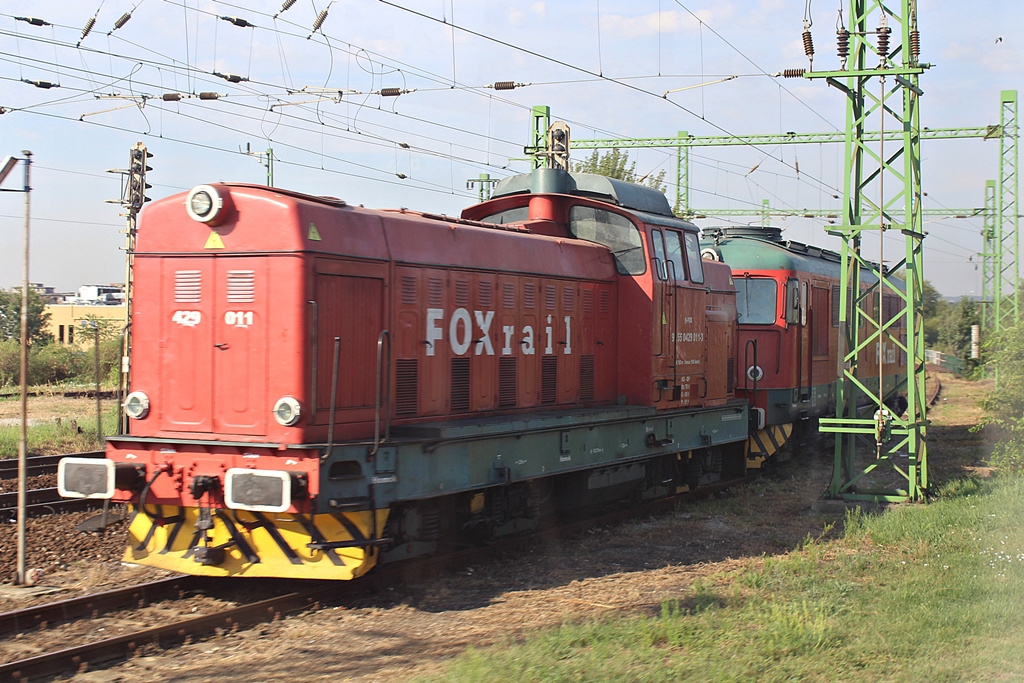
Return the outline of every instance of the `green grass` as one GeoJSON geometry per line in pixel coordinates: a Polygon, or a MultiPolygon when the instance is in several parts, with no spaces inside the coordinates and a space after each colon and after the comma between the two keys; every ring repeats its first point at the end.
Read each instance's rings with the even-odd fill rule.
{"type": "MultiPolygon", "coordinates": [[[[103,449],[97,438],[96,416],[94,411],[90,414],[73,418],[62,418],[59,425],[55,420],[47,420],[41,424],[31,424],[27,430],[27,451],[29,456],[80,452],[103,449]]],[[[0,426],[0,458],[10,458],[17,457],[21,438],[21,428],[19,424],[0,426]]],[[[118,407],[105,400],[105,405],[102,410],[102,427],[104,436],[115,435],[118,431],[118,407]]]]}
{"type": "Polygon", "coordinates": [[[988,480],[964,479],[947,483],[932,504],[896,507],[878,515],[849,514],[842,537],[828,541],[809,540],[789,555],[753,559],[746,569],[724,581],[700,581],[687,592],[664,601],[657,617],[623,617],[568,625],[527,638],[525,642],[472,650],[457,659],[436,679],[448,681],[513,680],[517,681],[835,681],[1005,681],[1024,680],[1024,523],[1024,478],[988,480]]]}

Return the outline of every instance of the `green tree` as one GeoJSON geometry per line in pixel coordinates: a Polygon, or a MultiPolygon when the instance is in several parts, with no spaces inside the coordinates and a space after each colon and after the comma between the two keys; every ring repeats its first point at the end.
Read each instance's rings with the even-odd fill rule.
{"type": "Polygon", "coordinates": [[[934,287],[930,281],[924,279],[922,291],[922,314],[926,319],[937,315],[939,307],[942,302],[942,297],[938,290],[934,287]]]}
{"type": "MultiPolygon", "coordinates": [[[[5,291],[0,289],[0,340],[20,340],[21,322],[21,307],[22,299],[20,287],[5,291]]],[[[45,344],[52,340],[44,328],[50,317],[45,310],[45,303],[40,295],[31,289],[28,294],[28,336],[30,344],[45,344]]]]}
{"type": "Polygon", "coordinates": [[[970,365],[972,362],[970,358],[971,344],[971,327],[980,323],[980,318],[977,302],[964,295],[956,305],[952,307],[943,318],[938,331],[938,347],[944,352],[953,354],[970,365]]]}
{"type": "Polygon", "coordinates": [[[84,335],[83,339],[92,339],[94,336],[94,330],[99,329],[101,343],[110,340],[119,339],[124,325],[124,321],[119,319],[105,318],[99,317],[91,314],[83,317],[79,325],[79,334],[84,335]]]}
{"type": "Polygon", "coordinates": [[[656,173],[651,173],[638,177],[635,170],[636,162],[628,160],[628,153],[614,148],[602,154],[596,149],[585,160],[572,164],[572,171],[582,173],[591,173],[634,183],[641,184],[665,193],[667,188],[664,183],[665,171],[664,169],[656,173]]]}
{"type": "Polygon", "coordinates": [[[926,346],[933,347],[938,343],[940,327],[950,307],[930,281],[926,280],[923,282],[922,301],[922,312],[925,342],[926,346]]]}
{"type": "MultiPolygon", "coordinates": [[[[100,371],[102,380],[114,383],[118,382],[121,369],[123,321],[118,319],[103,318],[92,315],[87,315],[78,323],[78,341],[92,344],[97,329],[99,331],[100,371]]],[[[95,348],[90,348],[87,352],[89,363],[88,368],[75,376],[76,380],[86,382],[93,381],[95,377],[94,359],[95,348]]]]}

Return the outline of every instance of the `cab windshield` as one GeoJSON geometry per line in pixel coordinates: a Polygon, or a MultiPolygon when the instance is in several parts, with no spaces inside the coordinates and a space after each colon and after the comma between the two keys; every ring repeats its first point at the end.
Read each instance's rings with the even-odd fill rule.
{"type": "Polygon", "coordinates": [[[569,231],[577,238],[601,244],[609,248],[614,256],[618,272],[624,275],[639,275],[646,272],[646,260],[642,245],[640,232],[636,225],[623,215],[603,209],[577,205],[570,209],[569,231]]]}
{"type": "Polygon", "coordinates": [[[743,324],[774,324],[776,320],[777,286],[775,281],[769,278],[743,277],[734,279],[737,290],[737,297],[738,323],[743,324]]]}

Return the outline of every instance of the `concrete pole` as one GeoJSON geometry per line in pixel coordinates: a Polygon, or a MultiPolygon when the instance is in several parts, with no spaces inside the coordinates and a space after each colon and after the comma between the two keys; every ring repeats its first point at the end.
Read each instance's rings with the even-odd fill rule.
{"type": "Polygon", "coordinates": [[[20,341],[20,375],[21,427],[20,435],[18,468],[17,557],[17,568],[16,583],[23,586],[26,582],[26,528],[27,506],[27,436],[28,414],[27,403],[28,359],[28,297],[29,275],[30,201],[30,169],[32,152],[24,150],[24,182],[25,204],[24,247],[20,341]]]}

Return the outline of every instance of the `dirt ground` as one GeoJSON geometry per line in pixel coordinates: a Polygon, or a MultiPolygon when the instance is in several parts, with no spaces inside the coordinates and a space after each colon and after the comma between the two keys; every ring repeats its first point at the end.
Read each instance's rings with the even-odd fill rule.
{"type": "MultiPolygon", "coordinates": [[[[57,393],[29,395],[28,400],[28,414],[30,421],[38,423],[55,420],[56,418],[69,419],[74,418],[84,423],[95,424],[96,406],[95,398],[69,398],[57,393]]],[[[0,419],[5,424],[20,424],[21,406],[19,395],[8,395],[0,398],[0,419]]],[[[101,409],[106,410],[117,403],[113,398],[101,398],[101,409]]]]}
{"type": "MultiPolygon", "coordinates": [[[[763,561],[762,557],[787,553],[809,534],[817,538],[835,518],[811,511],[811,504],[823,494],[831,473],[831,449],[827,443],[815,453],[811,448],[751,484],[725,493],[718,500],[681,507],[675,514],[553,542],[528,552],[390,589],[364,599],[356,608],[321,608],[241,632],[222,635],[75,677],[82,681],[205,681],[215,679],[393,681],[429,674],[470,646],[482,646],[524,636],[535,630],[614,613],[656,613],[662,601],[680,597],[700,577],[727,584],[731,573],[763,561]]],[[[981,417],[977,403],[988,387],[942,374],[943,392],[929,414],[929,461],[933,481],[974,473],[986,475],[984,438],[967,430],[981,417]]],[[[66,589],[68,595],[136,579],[152,570],[124,569],[107,541],[91,549],[88,538],[58,524],[49,533],[74,539],[84,556],[55,566],[43,583],[66,589]]],[[[0,550],[14,531],[0,529],[0,550]]]]}

